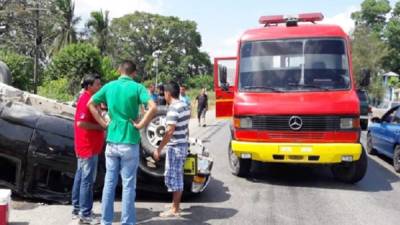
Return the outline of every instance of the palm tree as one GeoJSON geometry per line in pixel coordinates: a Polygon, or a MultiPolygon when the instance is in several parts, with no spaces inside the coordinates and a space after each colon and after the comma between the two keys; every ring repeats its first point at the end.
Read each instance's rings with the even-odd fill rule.
{"type": "Polygon", "coordinates": [[[50,51],[50,55],[52,55],[60,50],[65,46],[72,43],[76,43],[77,39],[77,33],[74,27],[80,22],[80,17],[74,17],[74,13],[75,5],[71,0],[55,0],[56,11],[59,15],[59,19],[55,24],[53,28],[53,32],[55,33],[55,38],[52,47],[50,51]]]}
{"type": "Polygon", "coordinates": [[[107,43],[109,32],[109,11],[107,11],[103,12],[102,10],[99,11],[93,11],[89,20],[86,25],[89,30],[91,34],[95,39],[102,55],[104,55],[107,48],[107,43]]]}

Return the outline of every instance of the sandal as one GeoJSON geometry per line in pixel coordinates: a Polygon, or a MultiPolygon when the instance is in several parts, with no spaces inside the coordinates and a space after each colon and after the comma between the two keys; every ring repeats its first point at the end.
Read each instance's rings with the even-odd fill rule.
{"type": "MultiPolygon", "coordinates": [[[[165,210],[166,209],[170,209],[168,210],[172,209],[172,204],[168,204],[164,205],[165,210]]],[[[182,210],[182,208],[179,208],[179,212],[183,211],[182,210]]]]}
{"type": "Polygon", "coordinates": [[[170,208],[169,210],[167,210],[159,214],[159,216],[163,218],[172,217],[180,217],[180,213],[179,212],[177,213],[173,212],[170,208]]]}

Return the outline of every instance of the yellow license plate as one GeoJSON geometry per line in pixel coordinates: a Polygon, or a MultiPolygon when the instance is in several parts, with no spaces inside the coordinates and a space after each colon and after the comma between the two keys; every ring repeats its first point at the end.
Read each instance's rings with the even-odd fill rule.
{"type": "Polygon", "coordinates": [[[194,155],[188,155],[184,164],[184,174],[187,175],[196,175],[197,171],[197,157],[194,155]]]}

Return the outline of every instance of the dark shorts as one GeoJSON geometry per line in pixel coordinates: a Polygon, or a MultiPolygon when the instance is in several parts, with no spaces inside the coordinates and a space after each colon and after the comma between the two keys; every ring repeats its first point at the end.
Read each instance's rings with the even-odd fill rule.
{"type": "Polygon", "coordinates": [[[203,118],[205,118],[206,113],[207,109],[205,108],[199,108],[197,112],[197,117],[198,119],[203,118]]]}

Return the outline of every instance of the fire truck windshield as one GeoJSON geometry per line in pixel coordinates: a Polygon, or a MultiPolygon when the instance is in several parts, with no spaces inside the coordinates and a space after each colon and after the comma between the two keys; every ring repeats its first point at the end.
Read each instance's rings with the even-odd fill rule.
{"type": "Polygon", "coordinates": [[[307,38],[309,39],[298,39],[263,41],[252,41],[243,43],[240,50],[240,62],[239,91],[246,92],[262,92],[318,91],[345,90],[350,88],[350,79],[348,65],[348,59],[344,40],[335,38],[321,39],[307,38]]]}

